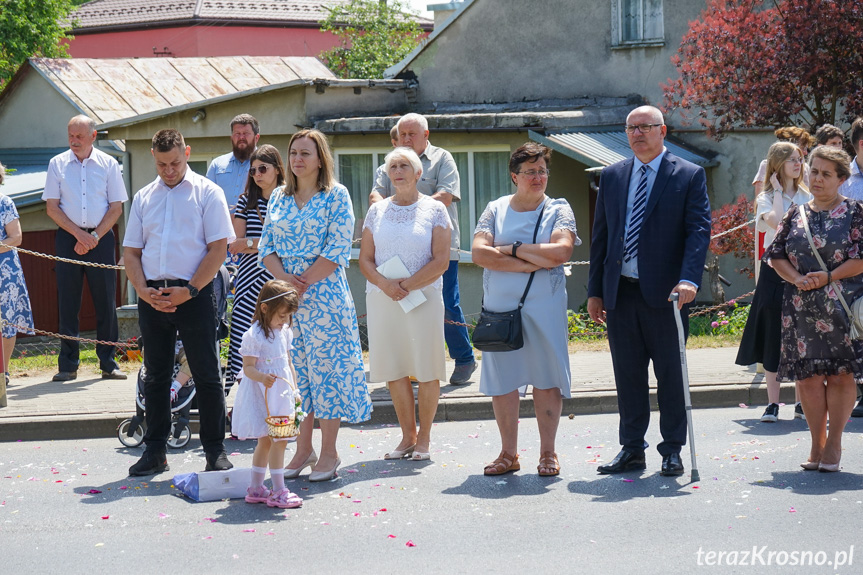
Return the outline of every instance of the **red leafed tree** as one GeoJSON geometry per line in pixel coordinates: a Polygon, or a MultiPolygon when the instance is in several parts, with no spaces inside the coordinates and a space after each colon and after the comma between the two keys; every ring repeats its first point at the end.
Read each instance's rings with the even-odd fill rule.
{"type": "Polygon", "coordinates": [[[719,255],[730,254],[746,263],[736,271],[748,278],[754,277],[754,225],[749,223],[753,216],[754,210],[752,202],[744,195],[740,195],[735,202],[712,211],[711,242],[706,267],[709,275],[711,292],[714,302],[719,303],[725,301],[724,291],[719,279],[719,255]]]}
{"type": "Polygon", "coordinates": [[[774,126],[804,123],[812,127],[827,123],[836,123],[841,113],[847,121],[863,111],[863,14],[863,3],[859,0],[710,0],[699,20],[693,21],[672,61],[679,71],[679,77],[663,85],[666,111],[680,110],[685,123],[698,122],[717,139],[735,126],[774,126]]]}

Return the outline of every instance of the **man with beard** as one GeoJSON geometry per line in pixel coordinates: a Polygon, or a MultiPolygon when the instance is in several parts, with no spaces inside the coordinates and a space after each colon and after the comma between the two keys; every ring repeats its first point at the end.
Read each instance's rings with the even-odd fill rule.
{"type": "Polygon", "coordinates": [[[260,137],[258,121],[252,116],[248,114],[239,114],[231,120],[231,130],[232,152],[218,157],[214,159],[207,170],[206,177],[220,187],[224,192],[231,213],[233,213],[239,198],[245,189],[250,165],[250,157],[256,148],[257,143],[260,137]]]}

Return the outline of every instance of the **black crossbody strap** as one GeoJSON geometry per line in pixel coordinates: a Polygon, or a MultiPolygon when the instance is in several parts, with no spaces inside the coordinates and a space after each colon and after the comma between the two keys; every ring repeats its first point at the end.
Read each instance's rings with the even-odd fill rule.
{"type": "MultiPolygon", "coordinates": [[[[531,272],[528,282],[522,297],[519,303],[518,307],[520,310],[523,306],[533,281],[536,271],[531,272]]],[[[545,205],[545,201],[544,201],[541,209],[539,215],[535,228],[533,236],[533,242],[535,245],[536,242],[538,231],[542,218],[544,211],[545,205]]]]}

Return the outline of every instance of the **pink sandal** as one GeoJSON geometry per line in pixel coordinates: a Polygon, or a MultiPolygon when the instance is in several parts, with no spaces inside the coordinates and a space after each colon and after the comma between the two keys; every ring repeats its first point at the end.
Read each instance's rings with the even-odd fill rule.
{"type": "Polygon", "coordinates": [[[267,502],[267,507],[275,507],[284,509],[291,508],[297,508],[302,506],[303,502],[301,498],[286,488],[276,493],[271,494],[267,502]]]}
{"type": "Polygon", "coordinates": [[[271,491],[264,486],[256,488],[249,487],[247,490],[247,494],[244,500],[248,503],[267,503],[271,495],[271,491]]]}

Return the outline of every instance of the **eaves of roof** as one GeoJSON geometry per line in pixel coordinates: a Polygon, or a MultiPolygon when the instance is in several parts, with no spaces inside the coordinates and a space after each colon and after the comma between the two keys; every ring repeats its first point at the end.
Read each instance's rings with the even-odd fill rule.
{"type": "Polygon", "coordinates": [[[395,78],[407,68],[417,57],[421,53],[425,50],[427,46],[435,41],[438,36],[442,33],[474,4],[476,0],[463,0],[456,11],[439,27],[438,27],[401,61],[386,69],[383,74],[384,78],[395,78]]]}

